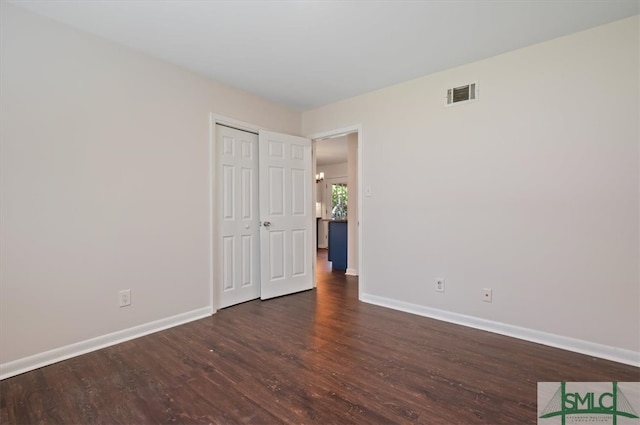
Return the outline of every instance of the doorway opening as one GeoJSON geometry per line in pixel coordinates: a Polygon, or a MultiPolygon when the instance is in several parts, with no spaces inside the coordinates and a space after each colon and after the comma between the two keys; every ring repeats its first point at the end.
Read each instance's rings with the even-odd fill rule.
{"type": "Polygon", "coordinates": [[[346,131],[339,131],[326,133],[314,138],[315,164],[316,175],[325,177],[316,183],[317,250],[329,250],[318,254],[328,256],[334,270],[341,271],[346,274],[356,276],[360,275],[359,252],[360,227],[359,196],[358,184],[359,178],[359,127],[355,127],[346,131]]]}

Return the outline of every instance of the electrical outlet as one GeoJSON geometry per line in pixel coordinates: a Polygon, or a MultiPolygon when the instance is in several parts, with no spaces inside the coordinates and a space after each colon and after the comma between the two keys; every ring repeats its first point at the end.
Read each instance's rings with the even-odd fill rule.
{"type": "Polygon", "coordinates": [[[437,292],[445,292],[445,280],[443,279],[437,279],[435,283],[435,288],[437,292]]]}
{"type": "Polygon", "coordinates": [[[127,290],[123,290],[119,292],[119,306],[122,307],[130,306],[131,304],[131,291],[132,290],[128,289],[127,290]]]}
{"type": "Polygon", "coordinates": [[[482,298],[484,302],[492,302],[492,289],[488,288],[484,288],[483,291],[483,298],[482,298]]]}

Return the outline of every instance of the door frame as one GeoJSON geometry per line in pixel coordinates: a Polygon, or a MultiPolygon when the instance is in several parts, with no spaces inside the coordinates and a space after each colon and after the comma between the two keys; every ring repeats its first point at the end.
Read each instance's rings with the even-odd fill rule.
{"type": "Polygon", "coordinates": [[[358,254],[358,298],[362,300],[362,294],[367,293],[364,289],[366,286],[363,250],[363,237],[365,226],[363,219],[363,195],[364,191],[363,178],[363,154],[364,148],[362,123],[352,125],[336,129],[308,134],[303,135],[312,140],[314,152],[314,160],[313,164],[315,168],[315,145],[318,139],[328,138],[350,133],[357,133],[357,203],[358,207],[357,216],[358,254]]]}
{"type": "MultiPolygon", "coordinates": [[[[218,168],[218,157],[216,153],[216,125],[219,124],[233,127],[240,130],[257,133],[261,130],[274,131],[260,126],[214,113],[210,113],[209,126],[209,214],[209,300],[212,310],[212,314],[216,313],[220,307],[222,249],[221,234],[221,227],[222,223],[219,210],[216,206],[220,205],[221,194],[219,189],[218,168]]],[[[313,288],[317,286],[316,273],[315,247],[317,243],[315,232],[312,232],[311,245],[309,251],[313,256],[312,261],[313,288]]],[[[312,138],[312,176],[316,175],[315,154],[314,143],[312,138]]],[[[315,212],[315,184],[312,184],[312,207],[315,212]]]]}

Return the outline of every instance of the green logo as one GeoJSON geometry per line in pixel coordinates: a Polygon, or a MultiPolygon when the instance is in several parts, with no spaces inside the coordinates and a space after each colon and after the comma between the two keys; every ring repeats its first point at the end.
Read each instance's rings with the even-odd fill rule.
{"type": "Polygon", "coordinates": [[[561,383],[539,417],[541,419],[560,417],[562,425],[566,424],[567,418],[576,415],[581,415],[573,418],[572,422],[591,422],[610,423],[617,425],[619,417],[638,419],[639,417],[632,405],[619,387],[617,382],[612,382],[610,387],[603,389],[602,385],[595,389],[587,384],[581,386],[580,383],[572,383],[573,391],[568,390],[566,381],[561,383]]]}

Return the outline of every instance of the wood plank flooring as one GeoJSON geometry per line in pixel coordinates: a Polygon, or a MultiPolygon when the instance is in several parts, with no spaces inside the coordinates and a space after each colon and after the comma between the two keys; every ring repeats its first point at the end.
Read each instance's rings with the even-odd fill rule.
{"type": "Polygon", "coordinates": [[[357,279],[329,269],[325,250],[318,259],[318,289],[263,302],[258,300],[227,308],[207,318],[0,381],[1,422],[15,424],[281,424],[536,424],[537,381],[640,381],[640,369],[561,350],[362,303],[357,300],[357,279]]]}

